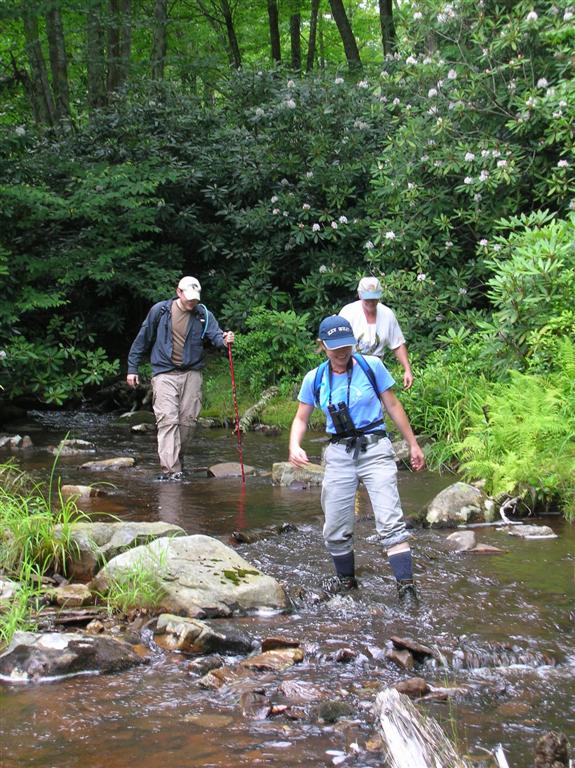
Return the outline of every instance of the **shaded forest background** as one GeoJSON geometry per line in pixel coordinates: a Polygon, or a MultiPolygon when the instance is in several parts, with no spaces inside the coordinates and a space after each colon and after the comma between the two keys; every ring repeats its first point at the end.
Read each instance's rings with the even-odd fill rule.
{"type": "Polygon", "coordinates": [[[129,344],[151,303],[171,294],[181,274],[195,274],[204,286],[204,300],[224,325],[238,332],[237,354],[241,374],[255,395],[272,382],[288,389],[314,361],[311,343],[318,320],[352,299],[361,274],[378,274],[407,338],[416,371],[416,385],[404,399],[415,427],[437,437],[441,461],[461,460],[500,491],[535,487],[547,498],[573,498],[575,329],[574,10],[570,2],[408,2],[397,5],[387,0],[107,0],[0,2],[0,370],[4,396],[60,405],[76,402],[121,373],[129,344]],[[523,411],[508,413],[518,392],[523,411]]]}

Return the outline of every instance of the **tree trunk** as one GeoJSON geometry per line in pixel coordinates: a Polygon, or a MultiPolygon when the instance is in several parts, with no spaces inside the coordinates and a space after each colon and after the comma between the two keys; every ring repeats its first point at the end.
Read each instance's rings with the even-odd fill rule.
{"type": "Polygon", "coordinates": [[[129,73],[131,54],[131,0],[120,0],[120,59],[121,81],[123,83],[127,81],[129,73]]]}
{"type": "Polygon", "coordinates": [[[306,71],[308,72],[312,71],[314,63],[316,50],[316,41],[320,0],[312,0],[310,20],[310,27],[306,66],[306,71]]]}
{"type": "Polygon", "coordinates": [[[30,94],[34,116],[37,122],[49,125],[54,125],[56,120],[55,115],[55,110],[43,53],[39,38],[38,19],[31,10],[28,3],[24,2],[22,8],[22,16],[25,39],[25,47],[31,71],[30,86],[30,94]]]}
{"type": "Polygon", "coordinates": [[[271,54],[273,61],[278,64],[281,63],[281,49],[279,27],[279,17],[277,0],[267,0],[267,5],[269,24],[270,36],[271,54]]]}
{"type": "Polygon", "coordinates": [[[232,12],[228,0],[220,0],[221,9],[224,20],[231,57],[233,65],[236,69],[240,69],[242,64],[239,46],[234,26],[232,12]]]}
{"type": "Polygon", "coordinates": [[[392,0],[379,0],[379,10],[382,44],[384,55],[390,54],[394,52],[396,47],[396,35],[393,17],[393,11],[392,0]]]}
{"type": "Polygon", "coordinates": [[[86,42],[88,101],[90,108],[98,108],[104,106],[107,102],[106,93],[105,37],[104,28],[102,22],[102,1],[95,4],[91,4],[87,10],[86,25],[86,42]]]}
{"type": "Polygon", "coordinates": [[[295,13],[290,16],[290,30],[291,52],[291,66],[294,71],[301,71],[301,17],[300,13],[295,13]]]}
{"type": "Polygon", "coordinates": [[[151,75],[153,79],[159,80],[163,80],[167,49],[167,25],[168,21],[167,6],[167,0],[155,0],[154,17],[154,23],[152,47],[151,66],[151,75]]]}
{"type": "Polygon", "coordinates": [[[319,52],[319,63],[320,69],[324,70],[326,65],[325,54],[324,22],[323,14],[318,14],[319,52]]]}
{"type": "Polygon", "coordinates": [[[108,92],[116,91],[127,79],[130,59],[131,43],[130,0],[110,0],[109,6],[110,10],[108,33],[108,92]]]}
{"type": "Polygon", "coordinates": [[[60,8],[60,3],[56,0],[46,12],[46,28],[52,77],[52,89],[54,97],[55,114],[58,120],[70,117],[68,74],[68,66],[63,26],[60,8]]]}
{"type": "Polygon", "coordinates": [[[332,13],[341,37],[348,65],[351,70],[356,69],[361,69],[362,65],[357,44],[342,0],[329,0],[332,13]]]}

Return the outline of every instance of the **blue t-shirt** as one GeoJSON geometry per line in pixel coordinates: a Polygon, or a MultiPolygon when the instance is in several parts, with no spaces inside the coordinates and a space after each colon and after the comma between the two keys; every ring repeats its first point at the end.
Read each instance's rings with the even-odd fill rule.
{"type": "MultiPolygon", "coordinates": [[[[358,364],[354,362],[351,379],[349,394],[349,410],[356,428],[360,429],[383,417],[383,408],[368,377],[358,364]]],[[[391,388],[395,383],[394,379],[378,357],[371,356],[363,356],[374,372],[378,391],[382,393],[391,388]]],[[[319,392],[319,406],[326,416],[326,431],[332,434],[336,431],[328,409],[330,391],[329,382],[329,370],[326,366],[321,382],[319,392]]],[[[340,401],[347,403],[348,372],[341,374],[332,373],[332,384],[331,401],[336,407],[340,401]]],[[[314,385],[317,367],[307,373],[304,379],[297,399],[304,404],[316,406],[314,394],[314,385]]],[[[385,425],[381,425],[378,429],[384,429],[385,425]]]]}

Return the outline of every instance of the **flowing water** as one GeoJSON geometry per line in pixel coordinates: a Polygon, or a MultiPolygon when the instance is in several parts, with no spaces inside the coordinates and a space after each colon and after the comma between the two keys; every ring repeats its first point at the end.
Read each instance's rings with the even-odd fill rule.
{"type": "MultiPolygon", "coordinates": [[[[324,602],[300,601],[292,614],[240,617],[236,624],[257,638],[281,635],[303,643],[305,661],[281,673],[253,673],[252,691],[231,687],[214,692],[201,689],[186,657],[173,653],[155,653],[150,665],[114,675],[77,677],[46,684],[0,688],[0,765],[4,768],[122,768],[133,764],[143,768],[183,768],[261,765],[274,767],[348,765],[367,768],[383,764],[374,741],[372,706],[377,691],[417,673],[436,687],[457,687],[464,690],[448,701],[423,701],[417,707],[438,719],[460,748],[479,759],[501,742],[512,768],[531,768],[536,740],[547,730],[562,729],[575,747],[575,694],[574,599],[575,529],[555,517],[543,520],[558,532],[558,539],[523,541],[491,528],[476,529],[478,541],[505,549],[505,554],[489,556],[448,553],[444,541],[447,531],[416,531],[414,547],[422,606],[410,616],[398,610],[394,581],[376,542],[367,499],[362,495],[356,532],[356,559],[361,587],[355,594],[324,602]],[[275,706],[286,702],[285,683],[319,691],[323,700],[349,702],[352,714],[332,724],[317,718],[317,705],[305,705],[301,719],[290,719],[283,713],[260,720],[255,716],[262,692],[275,706]],[[412,638],[443,653],[448,665],[428,664],[409,674],[384,657],[392,635],[412,638]]],[[[239,554],[296,593],[299,587],[317,594],[322,577],[330,574],[330,564],[322,544],[319,489],[301,490],[272,487],[269,477],[248,478],[245,494],[238,479],[215,480],[198,474],[181,484],[156,483],[155,435],[138,435],[111,425],[108,418],[83,414],[39,414],[18,429],[31,435],[36,447],[23,456],[23,467],[46,478],[52,457],[42,449],[66,436],[95,441],[98,458],[132,454],[139,461],[134,469],[91,475],[77,467],[85,457],[60,458],[59,470],[65,483],[107,482],[108,495],[81,503],[86,512],[113,514],[124,520],[167,521],[180,525],[190,534],[203,533],[228,540],[232,532],[292,522],[298,530],[238,546],[239,554]]],[[[191,459],[196,467],[237,460],[236,439],[228,430],[198,430],[191,459]]],[[[400,490],[406,513],[417,511],[455,478],[401,471],[400,490]]],[[[268,471],[274,461],[286,460],[288,438],[248,434],[244,440],[244,462],[268,471]]],[[[307,452],[318,460],[321,450],[320,435],[310,435],[307,452]]]]}

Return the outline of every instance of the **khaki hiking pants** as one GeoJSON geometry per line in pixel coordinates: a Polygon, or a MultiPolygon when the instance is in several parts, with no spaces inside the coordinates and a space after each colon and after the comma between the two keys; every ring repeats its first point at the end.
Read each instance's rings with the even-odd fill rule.
{"type": "Polygon", "coordinates": [[[386,437],[371,445],[354,460],[353,453],[347,453],[344,444],[330,444],[325,451],[325,471],[322,487],[321,501],[325,519],[323,534],[326,548],[332,556],[341,556],[353,551],[353,542],[355,518],[355,494],[361,480],[366,488],[372,505],[377,533],[381,543],[386,550],[412,537],[406,528],[397,485],[397,471],[394,452],[390,440],[386,437]]]}
{"type": "Polygon", "coordinates": [[[182,460],[196,425],[202,402],[202,375],[200,371],[191,370],[183,372],[159,374],[152,378],[153,396],[153,408],[156,418],[159,461],[163,472],[178,472],[182,470],[182,460]]]}

